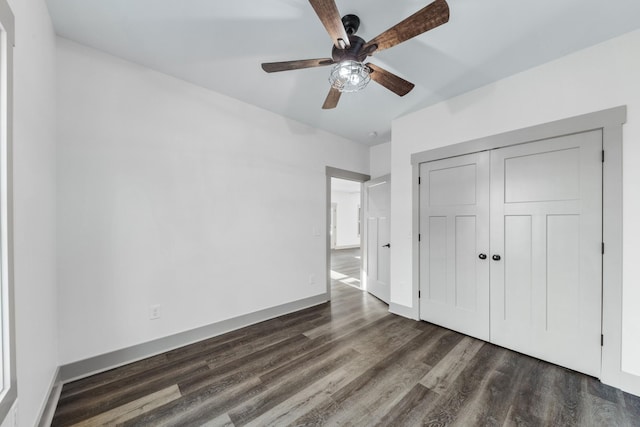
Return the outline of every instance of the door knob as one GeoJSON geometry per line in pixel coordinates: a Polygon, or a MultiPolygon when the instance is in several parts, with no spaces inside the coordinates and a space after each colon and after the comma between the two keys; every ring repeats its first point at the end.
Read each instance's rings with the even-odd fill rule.
{"type": "Polygon", "coordinates": [[[484,260],[487,258],[487,255],[483,253],[482,253],[478,255],[479,259],[484,260]]]}
{"type": "Polygon", "coordinates": [[[496,254],[495,253],[492,257],[492,258],[494,261],[498,261],[501,260],[501,256],[496,254]]]}
{"type": "Polygon", "coordinates": [[[390,247],[390,243],[387,244],[382,246],[383,247],[391,248],[390,247]]]}

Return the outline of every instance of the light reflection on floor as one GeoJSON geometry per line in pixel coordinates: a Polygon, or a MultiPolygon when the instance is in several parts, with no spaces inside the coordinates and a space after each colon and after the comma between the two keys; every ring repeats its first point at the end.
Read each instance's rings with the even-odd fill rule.
{"type": "Polygon", "coordinates": [[[351,249],[331,250],[331,264],[330,277],[332,281],[354,287],[360,289],[362,288],[360,277],[361,261],[360,248],[355,248],[351,249]]]}

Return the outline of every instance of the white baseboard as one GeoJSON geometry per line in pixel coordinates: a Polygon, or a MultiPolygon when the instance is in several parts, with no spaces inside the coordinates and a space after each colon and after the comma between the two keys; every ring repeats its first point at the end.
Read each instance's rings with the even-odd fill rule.
{"type": "Polygon", "coordinates": [[[361,248],[359,244],[356,245],[351,245],[337,246],[331,249],[334,250],[351,249],[361,248]]]}
{"type": "Polygon", "coordinates": [[[62,384],[60,380],[60,368],[58,367],[53,375],[47,398],[40,412],[39,420],[37,426],[40,427],[47,427],[51,426],[62,388],[62,384]]]}
{"type": "Polygon", "coordinates": [[[64,365],[59,368],[59,382],[64,383],[79,379],[140,360],[200,341],[296,311],[327,302],[329,299],[327,294],[321,294],[315,296],[258,311],[198,328],[122,349],[107,353],[83,360],[64,365]]]}

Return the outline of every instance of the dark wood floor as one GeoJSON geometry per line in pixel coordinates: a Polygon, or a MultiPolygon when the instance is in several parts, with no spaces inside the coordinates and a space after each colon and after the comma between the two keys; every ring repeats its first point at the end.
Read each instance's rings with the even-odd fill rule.
{"type": "Polygon", "coordinates": [[[423,322],[417,322],[390,314],[386,305],[357,289],[337,283],[333,288],[333,302],[284,316],[65,385],[53,421],[54,426],[86,425],[163,426],[420,426],[640,426],[640,399],[603,385],[598,380],[423,322]]]}

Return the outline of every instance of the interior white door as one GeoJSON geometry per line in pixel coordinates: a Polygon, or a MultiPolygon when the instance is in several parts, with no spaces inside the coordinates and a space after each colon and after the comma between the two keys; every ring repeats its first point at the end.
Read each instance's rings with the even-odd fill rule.
{"type": "Polygon", "coordinates": [[[491,260],[491,342],[594,376],[600,375],[600,364],[602,244],[602,136],[599,130],[494,150],[491,154],[491,254],[500,260],[491,260]]]}
{"type": "Polygon", "coordinates": [[[420,293],[420,318],[439,325],[488,341],[490,328],[489,299],[489,262],[487,258],[489,247],[489,152],[482,152],[425,163],[420,166],[420,293]]]}
{"type": "Polygon", "coordinates": [[[390,176],[385,177],[370,181],[364,183],[365,219],[365,235],[366,255],[365,276],[366,290],[373,295],[388,304],[390,297],[390,252],[391,248],[390,237],[390,176]]]}

